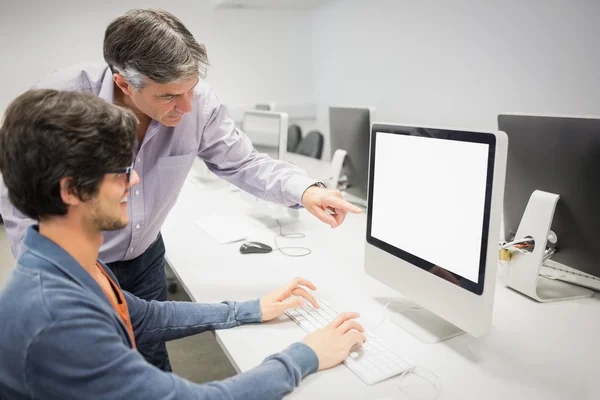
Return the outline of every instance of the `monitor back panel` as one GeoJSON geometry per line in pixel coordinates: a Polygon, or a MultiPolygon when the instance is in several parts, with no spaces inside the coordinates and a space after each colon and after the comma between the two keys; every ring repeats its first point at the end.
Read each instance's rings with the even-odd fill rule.
{"type": "Polygon", "coordinates": [[[507,133],[509,140],[505,194],[504,205],[504,223],[506,239],[511,239],[516,232],[528,201],[534,190],[540,190],[560,195],[551,228],[558,236],[558,251],[551,259],[584,272],[600,277],[600,119],[586,118],[548,117],[517,115],[502,115],[498,117],[499,129],[507,133]]]}

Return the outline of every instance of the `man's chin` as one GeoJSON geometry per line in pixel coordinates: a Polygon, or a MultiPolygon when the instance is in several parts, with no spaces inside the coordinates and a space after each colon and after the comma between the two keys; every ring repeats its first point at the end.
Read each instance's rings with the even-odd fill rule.
{"type": "Polygon", "coordinates": [[[118,220],[105,224],[102,228],[101,231],[114,231],[123,229],[127,226],[129,222],[128,218],[124,219],[118,220]]]}
{"type": "Polygon", "coordinates": [[[182,115],[178,117],[171,117],[167,115],[166,116],[162,118],[160,122],[164,125],[170,127],[174,127],[178,125],[181,122],[183,115],[182,115]]]}

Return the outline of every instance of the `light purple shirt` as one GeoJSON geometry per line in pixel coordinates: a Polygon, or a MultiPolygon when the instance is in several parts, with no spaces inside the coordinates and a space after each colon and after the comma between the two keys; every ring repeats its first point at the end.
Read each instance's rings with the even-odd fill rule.
{"type": "MultiPolygon", "coordinates": [[[[315,182],[300,169],[282,161],[274,160],[263,154],[256,152],[247,136],[237,128],[213,89],[207,85],[201,83],[196,86],[192,112],[184,115],[177,127],[167,127],[154,120],[150,123],[142,144],[136,143],[134,168],[140,177],[140,183],[132,187],[128,202],[128,213],[130,221],[127,227],[118,231],[105,232],[99,258],[108,263],[136,258],[142,254],[155,240],[169,212],[177,200],[180,190],[196,156],[201,157],[211,171],[251,194],[269,201],[291,206],[300,204],[303,192],[315,182]]],[[[104,65],[80,65],[55,72],[36,84],[34,88],[52,88],[60,90],[90,92],[112,103],[114,91],[112,74],[108,66],[104,65]]],[[[0,192],[0,212],[4,220],[12,251],[16,258],[20,255],[26,228],[36,221],[27,218],[10,203],[6,188],[3,183],[0,192]]]]}

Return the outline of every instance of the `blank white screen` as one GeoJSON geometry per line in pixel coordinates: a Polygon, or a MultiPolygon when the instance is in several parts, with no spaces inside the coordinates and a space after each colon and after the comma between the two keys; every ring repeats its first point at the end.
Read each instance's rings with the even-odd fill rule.
{"type": "Polygon", "coordinates": [[[374,169],[371,236],[477,283],[479,271],[489,146],[484,144],[377,132],[376,137],[374,169]]]}

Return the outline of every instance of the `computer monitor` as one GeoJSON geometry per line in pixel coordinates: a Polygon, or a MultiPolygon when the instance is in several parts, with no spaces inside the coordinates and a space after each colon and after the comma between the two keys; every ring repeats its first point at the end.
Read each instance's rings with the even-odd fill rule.
{"type": "Polygon", "coordinates": [[[369,154],[369,143],[371,124],[374,116],[375,108],[342,107],[329,107],[329,118],[331,149],[334,152],[339,149],[347,151],[346,153],[340,175],[344,177],[344,181],[341,187],[343,192],[355,197],[360,200],[366,201],[367,197],[368,164],[369,154]]]}
{"type": "MultiPolygon", "coordinates": [[[[249,110],[244,113],[242,129],[252,142],[253,146],[258,152],[265,153],[274,159],[284,160],[287,150],[287,142],[288,114],[281,112],[261,111],[255,110],[249,110]]],[[[251,205],[251,209],[247,210],[252,217],[263,226],[271,228],[290,223],[286,220],[296,220],[298,217],[298,211],[290,208],[272,203],[250,194],[244,191],[240,191],[240,197],[251,205]]]]}
{"type": "Polygon", "coordinates": [[[552,256],[552,260],[591,275],[600,277],[600,169],[600,119],[522,115],[498,115],[498,128],[506,132],[511,142],[511,146],[508,152],[507,173],[507,181],[504,200],[504,223],[505,239],[512,239],[516,232],[529,199],[533,192],[539,190],[560,195],[550,228],[557,236],[557,252],[552,256]]]}
{"type": "Polygon", "coordinates": [[[474,336],[481,336],[488,332],[491,326],[506,159],[508,142],[504,132],[480,132],[424,127],[374,124],[371,130],[370,163],[368,190],[367,228],[365,254],[365,271],[418,305],[417,311],[400,313],[393,320],[424,342],[433,343],[458,335],[464,331],[474,336]]]}
{"type": "Polygon", "coordinates": [[[255,149],[260,152],[268,154],[271,158],[284,160],[287,149],[287,140],[288,118],[287,113],[252,110],[248,110],[244,114],[242,129],[246,135],[250,138],[255,149]]]}

